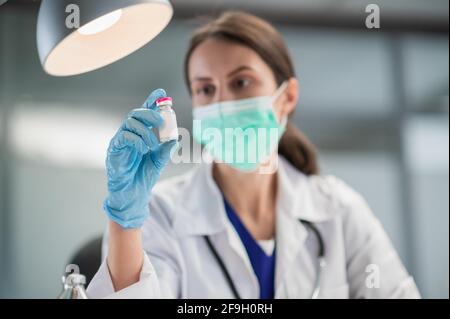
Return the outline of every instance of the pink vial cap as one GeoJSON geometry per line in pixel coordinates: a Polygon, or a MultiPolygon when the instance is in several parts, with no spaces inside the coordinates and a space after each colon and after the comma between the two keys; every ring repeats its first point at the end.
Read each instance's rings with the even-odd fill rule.
{"type": "Polygon", "coordinates": [[[160,99],[156,100],[156,104],[158,105],[164,102],[168,101],[172,102],[172,98],[170,97],[164,97],[162,98],[158,98],[160,99]]]}

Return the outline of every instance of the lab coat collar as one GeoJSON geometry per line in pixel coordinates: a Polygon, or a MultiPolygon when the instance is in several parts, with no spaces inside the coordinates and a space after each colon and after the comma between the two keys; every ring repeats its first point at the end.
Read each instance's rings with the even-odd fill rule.
{"type": "Polygon", "coordinates": [[[212,177],[212,164],[200,164],[191,174],[187,179],[178,202],[179,203],[173,226],[176,234],[180,237],[192,235],[210,235],[218,233],[226,229],[226,214],[223,203],[222,194],[212,177]]]}
{"type": "MultiPolygon", "coordinates": [[[[222,194],[214,180],[212,174],[212,164],[200,164],[188,177],[178,202],[178,207],[173,226],[176,234],[180,237],[188,235],[211,235],[226,230],[227,225],[229,224],[224,207],[222,194]]],[[[285,213],[293,219],[297,220],[292,222],[297,224],[299,219],[305,220],[315,223],[324,221],[330,218],[329,212],[314,206],[314,191],[311,187],[311,183],[308,176],[299,171],[281,156],[279,156],[278,175],[278,186],[277,213],[285,213]]]]}
{"type": "Polygon", "coordinates": [[[307,176],[296,168],[282,156],[279,156],[278,177],[278,185],[279,185],[277,202],[279,209],[283,209],[289,216],[298,220],[299,219],[313,223],[319,223],[331,219],[330,211],[320,202],[318,191],[319,191],[317,182],[318,176],[307,176]]]}

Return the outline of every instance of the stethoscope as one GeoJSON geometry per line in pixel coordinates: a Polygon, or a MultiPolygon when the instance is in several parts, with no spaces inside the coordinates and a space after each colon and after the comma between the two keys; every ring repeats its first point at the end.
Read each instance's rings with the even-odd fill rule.
{"type": "MultiPolygon", "coordinates": [[[[319,247],[318,252],[318,260],[316,268],[316,275],[314,287],[311,297],[313,299],[317,299],[320,293],[321,279],[322,274],[326,266],[325,255],[325,247],[322,236],[316,226],[310,222],[305,220],[299,219],[302,224],[306,226],[314,233],[318,240],[319,247]]],[[[215,258],[233,294],[236,299],[241,299],[238,291],[222,259],[219,255],[217,251],[212,244],[210,239],[208,236],[204,236],[206,242],[211,252],[215,258]]]]}

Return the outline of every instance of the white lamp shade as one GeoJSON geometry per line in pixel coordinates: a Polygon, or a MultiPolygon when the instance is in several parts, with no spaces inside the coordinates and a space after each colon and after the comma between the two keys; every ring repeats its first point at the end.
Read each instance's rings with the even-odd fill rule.
{"type": "Polygon", "coordinates": [[[100,68],[116,61],[139,49],[155,37],[166,27],[173,15],[173,10],[168,0],[43,0],[39,12],[37,26],[37,44],[40,60],[45,71],[53,76],[66,76],[84,73],[100,68]],[[71,13],[66,11],[67,6],[76,4],[79,9],[80,28],[67,28],[66,19],[71,13]]]}

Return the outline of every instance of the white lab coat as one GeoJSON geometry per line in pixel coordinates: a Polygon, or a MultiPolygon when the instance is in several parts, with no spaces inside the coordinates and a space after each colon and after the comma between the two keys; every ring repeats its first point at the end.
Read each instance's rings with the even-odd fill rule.
{"type": "MultiPolygon", "coordinates": [[[[408,274],[381,225],[361,196],[340,180],[332,176],[306,176],[280,157],[278,173],[278,194],[276,210],[276,241],[275,298],[309,298],[314,288],[317,266],[318,239],[298,219],[303,219],[314,223],[322,235],[326,249],[325,256],[327,265],[322,276],[320,298],[420,298],[419,292],[412,277],[408,274]],[[378,274],[379,283],[374,277],[378,274]]],[[[149,205],[150,215],[143,227],[143,246],[145,253],[144,261],[138,282],[120,291],[114,291],[107,264],[105,260],[88,287],[87,294],[92,298],[233,298],[233,294],[216,260],[208,248],[203,236],[209,235],[214,246],[223,260],[241,297],[246,298],[259,298],[259,285],[245,249],[237,233],[228,219],[224,208],[222,196],[212,177],[212,165],[202,164],[197,168],[184,175],[159,182],[153,189],[149,205]]]]}

